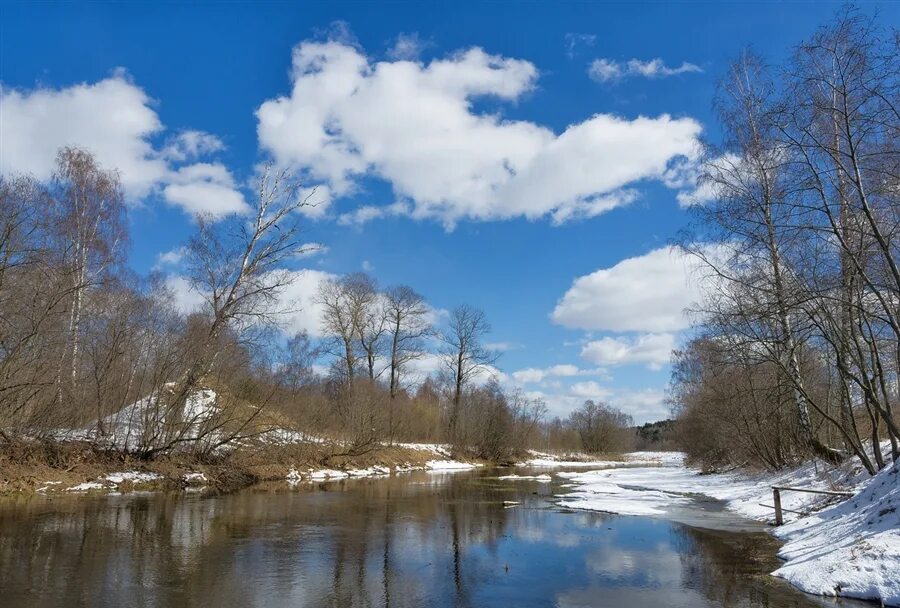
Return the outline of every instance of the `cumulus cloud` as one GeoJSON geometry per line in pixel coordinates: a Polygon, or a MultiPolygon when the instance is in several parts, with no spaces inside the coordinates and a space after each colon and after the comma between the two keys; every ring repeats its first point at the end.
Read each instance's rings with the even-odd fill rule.
{"type": "Polygon", "coordinates": [[[176,161],[184,161],[224,150],[225,146],[221,139],[214,135],[196,130],[186,130],[179,133],[166,144],[162,151],[163,157],[176,161]]]}
{"type": "Polygon", "coordinates": [[[104,167],[114,167],[120,170],[123,184],[131,196],[143,196],[166,175],[168,168],[164,160],[157,155],[148,139],[163,130],[163,125],[151,105],[152,101],[144,91],[127,80],[123,73],[92,84],[81,84],[62,89],[39,88],[31,91],[7,90],[0,91],[0,116],[3,126],[3,136],[0,140],[0,171],[29,173],[40,179],[48,179],[53,172],[58,149],[65,146],[79,146],[90,150],[104,167]]]}
{"type": "Polygon", "coordinates": [[[644,61],[632,58],[625,63],[606,58],[598,58],[591,63],[588,69],[588,74],[593,80],[603,83],[629,77],[662,78],[687,73],[698,73],[703,72],[702,68],[695,64],[686,62],[677,67],[669,67],[659,58],[644,61]]]}
{"type": "Polygon", "coordinates": [[[498,341],[500,342],[493,342],[485,343],[484,347],[489,350],[499,352],[507,352],[513,350],[519,349],[525,346],[521,344],[516,342],[498,341]]]}
{"type": "Polygon", "coordinates": [[[560,378],[582,376],[604,376],[606,372],[602,369],[582,369],[575,365],[569,364],[559,364],[546,368],[527,368],[513,372],[510,376],[516,381],[524,384],[533,383],[539,383],[549,378],[560,378]]]}
{"type": "Polygon", "coordinates": [[[586,400],[603,401],[609,398],[613,393],[611,389],[602,386],[595,381],[583,381],[572,384],[568,392],[575,397],[586,400]]]}
{"type": "Polygon", "coordinates": [[[604,402],[631,416],[636,424],[665,419],[670,414],[665,391],[661,389],[651,388],[638,390],[609,388],[594,381],[576,382],[563,390],[550,392],[539,390],[525,392],[530,399],[540,399],[546,402],[550,415],[565,417],[588,400],[604,402]]]}
{"type": "Polygon", "coordinates": [[[325,336],[323,321],[323,307],[316,301],[320,286],[324,281],[335,280],[337,276],[326,272],[310,269],[303,269],[291,272],[291,282],[280,291],[278,301],[275,306],[277,310],[290,311],[284,314],[278,315],[277,321],[285,333],[292,334],[305,330],[311,337],[318,338],[325,336]]]}
{"type": "Polygon", "coordinates": [[[672,247],[664,247],[640,256],[626,259],[609,268],[598,270],[588,275],[577,278],[555,307],[551,317],[555,323],[571,328],[620,332],[630,331],[647,332],[669,332],[681,330],[690,325],[684,310],[700,299],[700,261],[672,247]]]}
{"type": "Polygon", "coordinates": [[[173,296],[173,304],[176,310],[185,315],[194,313],[200,311],[205,307],[207,302],[204,294],[194,289],[187,278],[177,275],[170,275],[165,282],[166,286],[173,296]]]}
{"type": "Polygon", "coordinates": [[[732,153],[726,153],[718,157],[704,159],[703,163],[686,160],[672,164],[663,180],[669,188],[680,190],[675,197],[682,208],[698,205],[704,205],[726,194],[732,184],[736,190],[742,190],[746,185],[742,183],[734,183],[736,176],[747,174],[740,158],[732,153]],[[705,172],[707,179],[703,178],[705,172]]]}
{"type": "Polygon", "coordinates": [[[154,101],[121,70],[110,77],[95,83],[84,83],[61,89],[41,88],[30,90],[0,89],[0,123],[4,126],[0,141],[0,173],[28,173],[41,180],[49,179],[54,169],[57,151],[64,146],[80,147],[93,153],[101,166],[119,171],[128,200],[139,200],[156,191],[162,191],[166,201],[191,213],[204,212],[219,216],[244,210],[245,206],[229,172],[220,164],[200,163],[187,166],[182,163],[223,149],[224,145],[216,136],[193,130],[181,131],[159,150],[152,142],[163,133],[164,127],[153,107],[154,101]]]}
{"type": "Polygon", "coordinates": [[[179,247],[172,250],[158,254],[155,268],[161,268],[165,266],[176,266],[180,264],[187,252],[187,247],[179,247]]]}
{"type": "MultiPolygon", "coordinates": [[[[307,332],[311,337],[318,338],[325,336],[322,306],[316,301],[320,286],[324,281],[337,279],[336,275],[314,269],[301,269],[292,271],[281,271],[278,276],[279,281],[287,281],[268,308],[275,322],[285,334],[291,335],[301,331],[307,332]]],[[[178,274],[172,274],[167,277],[165,283],[172,294],[174,307],[183,314],[197,312],[208,306],[207,294],[194,289],[187,278],[178,274]]]]}
{"type": "Polygon", "coordinates": [[[581,350],[581,356],[586,360],[598,365],[614,366],[632,363],[644,363],[651,369],[657,370],[670,361],[671,353],[675,345],[675,335],[668,333],[660,334],[643,334],[634,338],[622,337],[607,337],[587,342],[581,350]]]}
{"type": "Polygon", "coordinates": [[[393,60],[417,60],[424,49],[432,45],[432,43],[421,38],[417,32],[411,33],[400,33],[394,40],[392,45],[386,55],[393,60]]]}
{"type": "Polygon", "coordinates": [[[665,391],[660,389],[645,389],[641,390],[619,391],[610,400],[611,405],[632,416],[636,424],[642,424],[646,422],[662,420],[670,417],[670,408],[667,402],[667,395],[665,391]]]}
{"type": "Polygon", "coordinates": [[[341,218],[344,223],[359,223],[385,215],[408,215],[416,219],[433,218],[451,226],[460,219],[489,220],[517,217],[538,218],[550,215],[556,222],[595,216],[633,201],[637,195],[627,187],[645,179],[662,179],[668,166],[677,158],[695,156],[701,127],[694,119],[667,116],[626,118],[600,113],[557,133],[538,123],[505,118],[501,111],[481,112],[472,107],[476,99],[488,97],[501,102],[517,102],[534,89],[539,72],[531,62],[489,54],[477,47],[426,63],[411,60],[373,61],[356,46],[333,40],[326,42],[303,42],[294,49],[291,94],[264,102],[257,110],[259,143],[281,164],[301,169],[311,181],[326,184],[335,197],[354,193],[363,177],[377,177],[390,183],[400,203],[382,215],[373,208],[364,208],[341,218]]]}
{"type": "Polygon", "coordinates": [[[248,212],[249,208],[240,192],[236,190],[233,179],[229,171],[220,163],[197,163],[180,168],[169,176],[170,183],[163,188],[163,197],[169,203],[180,207],[192,215],[204,215],[216,218],[231,214],[248,212]]]}
{"type": "Polygon", "coordinates": [[[338,219],[338,223],[342,225],[349,225],[360,226],[377,219],[394,216],[409,216],[412,212],[412,206],[403,201],[399,201],[385,206],[366,205],[359,207],[351,212],[341,214],[338,219]]]}

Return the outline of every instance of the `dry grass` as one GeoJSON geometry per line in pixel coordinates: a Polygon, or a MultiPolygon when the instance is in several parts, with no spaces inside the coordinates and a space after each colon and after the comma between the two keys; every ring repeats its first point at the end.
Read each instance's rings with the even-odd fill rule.
{"type": "Polygon", "coordinates": [[[161,477],[149,482],[124,482],[115,487],[116,491],[177,489],[185,487],[184,477],[186,473],[204,473],[209,488],[220,491],[230,491],[262,481],[283,481],[292,468],[303,472],[310,469],[358,469],[379,466],[393,468],[400,466],[422,466],[435,455],[429,452],[398,447],[380,446],[363,454],[353,456],[338,454],[334,448],[322,444],[300,443],[281,445],[257,445],[236,450],[225,456],[199,459],[188,454],[169,454],[150,460],[142,460],[118,451],[100,450],[88,443],[28,441],[21,440],[0,445],[0,494],[15,494],[36,492],[59,493],[79,484],[96,480],[112,473],[126,471],[152,472],[161,477]]]}

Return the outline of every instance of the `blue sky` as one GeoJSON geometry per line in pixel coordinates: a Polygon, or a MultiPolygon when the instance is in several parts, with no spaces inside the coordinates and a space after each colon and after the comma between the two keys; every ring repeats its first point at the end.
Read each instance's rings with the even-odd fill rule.
{"type": "MultiPolygon", "coordinates": [[[[140,273],[156,268],[178,277],[177,252],[193,229],[193,213],[203,210],[221,214],[245,209],[248,185],[261,162],[269,159],[300,172],[321,203],[304,222],[306,240],[325,246],[295,265],[311,269],[294,295],[303,302],[321,278],[367,268],[381,284],[407,283],[423,293],[437,310],[468,302],[485,310],[494,328],[490,339],[505,350],[498,364],[505,383],[546,398],[554,413],[563,414],[585,398],[607,399],[643,421],[666,416],[667,350],[685,335],[681,309],[698,293],[687,279],[691,263],[664,249],[687,220],[685,205],[692,194],[696,142],[718,138],[711,102],[716,80],[745,44],[777,63],[831,16],[838,4],[797,2],[721,3],[235,3],[6,3],[0,7],[0,170],[48,174],[55,148],[68,143],[93,149],[104,164],[119,166],[131,204],[130,264],[140,273]]],[[[900,5],[867,3],[862,7],[897,25],[900,5]]],[[[293,326],[315,328],[315,308],[309,304],[293,326]]]]}

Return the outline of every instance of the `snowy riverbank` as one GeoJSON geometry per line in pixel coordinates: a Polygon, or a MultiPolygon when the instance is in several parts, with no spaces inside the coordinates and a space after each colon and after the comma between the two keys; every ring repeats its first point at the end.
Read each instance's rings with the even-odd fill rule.
{"type": "Polygon", "coordinates": [[[811,463],[787,472],[760,475],[722,474],[705,475],[684,465],[680,456],[673,453],[659,455],[658,466],[635,466],[650,455],[628,455],[631,466],[597,470],[554,473],[565,481],[572,491],[559,495],[559,506],[629,515],[664,516],[668,510],[691,503],[693,495],[703,495],[724,501],[728,509],[750,518],[762,521],[773,521],[772,486],[851,490],[856,496],[843,502],[828,496],[795,492],[782,493],[783,508],[797,513],[785,513],[786,525],[772,530],[774,534],[786,542],[778,554],[787,561],[773,573],[808,593],[849,597],[879,601],[889,605],[900,605],[900,466],[896,463],[871,478],[852,463],[836,469],[820,463],[811,463]]]}

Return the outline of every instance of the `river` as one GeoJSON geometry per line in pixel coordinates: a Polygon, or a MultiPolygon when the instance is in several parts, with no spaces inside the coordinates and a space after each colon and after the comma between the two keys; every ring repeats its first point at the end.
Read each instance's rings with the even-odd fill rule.
{"type": "Polygon", "coordinates": [[[723,512],[718,504],[706,500],[664,519],[561,510],[552,495],[565,491],[555,482],[499,480],[497,470],[481,469],[469,472],[400,474],[392,477],[299,485],[292,489],[283,484],[257,486],[227,495],[154,493],[107,496],[22,497],[0,500],[0,608],[11,607],[344,607],[543,607],[748,606],[785,607],[865,605],[804,595],[767,574],[777,567],[777,543],[762,526],[723,512]]]}

